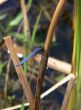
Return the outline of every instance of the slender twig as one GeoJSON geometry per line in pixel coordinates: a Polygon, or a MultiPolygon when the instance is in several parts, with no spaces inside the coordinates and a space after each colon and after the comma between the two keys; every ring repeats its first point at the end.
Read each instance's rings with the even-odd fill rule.
{"type": "MultiPolygon", "coordinates": [[[[28,67],[28,70],[32,72],[34,74],[27,74],[27,78],[28,77],[30,76],[32,80],[33,77],[36,82],[37,80],[37,79],[35,75],[38,75],[38,71],[35,71],[37,70],[30,68],[32,67],[28,67]]],[[[53,84],[55,82],[53,81],[49,78],[49,77],[45,75],[45,80],[50,83],[53,84]]],[[[30,73],[30,72],[29,71],[29,73],[30,73]]]]}
{"type": "MultiPolygon", "coordinates": [[[[16,110],[22,107],[22,104],[20,104],[15,106],[14,106],[2,109],[0,110],[16,110]]],[[[29,106],[29,103],[24,103],[24,106],[29,106]]]]}
{"type": "Polygon", "coordinates": [[[15,36],[17,36],[20,32],[23,26],[23,21],[21,21],[21,23],[19,25],[15,36]]]}
{"type": "Polygon", "coordinates": [[[62,106],[61,110],[67,110],[67,108],[69,101],[71,92],[74,84],[75,78],[74,78],[70,80],[67,87],[64,98],[62,105],[62,106]]]}
{"type": "Polygon", "coordinates": [[[23,21],[24,29],[24,33],[27,40],[27,37],[31,36],[30,35],[30,33],[28,21],[27,12],[25,2],[25,0],[20,0],[22,13],[23,15],[23,21]],[[29,35],[28,36],[28,34],[29,34],[29,35]]]}
{"type": "Polygon", "coordinates": [[[9,77],[10,65],[11,61],[11,57],[9,56],[8,64],[7,65],[7,69],[5,77],[5,81],[4,92],[4,97],[6,100],[7,96],[7,89],[9,77]]]}
{"type": "MultiPolygon", "coordinates": [[[[29,51],[29,49],[27,47],[29,46],[28,43],[30,35],[29,25],[28,22],[27,11],[26,7],[25,0],[20,0],[22,13],[23,15],[23,22],[24,34],[25,38],[24,36],[24,44],[25,56],[27,56],[29,51]]],[[[24,71],[27,72],[27,63],[24,63],[24,71]]]]}
{"type": "Polygon", "coordinates": [[[1,39],[0,42],[0,50],[4,48],[5,46],[5,44],[4,39],[1,39]]]}
{"type": "Polygon", "coordinates": [[[46,8],[48,8],[40,4],[40,8],[43,9],[44,14],[50,22],[51,18],[51,17],[49,13],[46,8]]]}
{"type": "MultiPolygon", "coordinates": [[[[22,66],[18,66],[20,67],[15,67],[16,71],[20,81],[23,88],[23,90],[25,94],[27,100],[30,104],[30,109],[33,110],[34,110],[34,98],[29,84],[27,80],[24,72],[22,68],[22,66]]],[[[6,37],[5,39],[4,37],[5,43],[10,53],[12,60],[15,66],[16,65],[19,63],[19,59],[17,57],[16,52],[14,48],[13,43],[11,39],[11,37],[6,37]]]]}
{"type": "Polygon", "coordinates": [[[43,98],[55,90],[59,87],[66,83],[67,82],[72,79],[75,79],[75,75],[71,74],[70,74],[64,78],[53,86],[41,95],[41,98],[43,98]]]}
{"type": "MultiPolygon", "coordinates": [[[[50,88],[48,90],[41,94],[41,99],[45,98],[47,96],[54,91],[59,87],[61,86],[70,80],[71,80],[71,81],[75,79],[75,76],[72,74],[71,74],[67,76],[57,83],[50,88]]],[[[12,110],[20,108],[22,105],[23,104],[21,104],[16,106],[6,108],[4,109],[0,109],[3,110],[12,110]]],[[[29,103],[25,103],[24,106],[29,106],[29,103]]]]}
{"type": "Polygon", "coordinates": [[[60,0],[54,14],[53,15],[49,29],[47,35],[44,48],[45,52],[44,53],[44,57],[42,57],[40,65],[40,70],[39,71],[37,83],[36,87],[35,102],[35,109],[33,110],[39,110],[40,98],[41,90],[44,78],[45,71],[47,64],[47,60],[45,59],[48,59],[48,55],[49,53],[50,47],[52,40],[54,31],[58,20],[63,8],[65,1],[66,0],[60,0]]]}

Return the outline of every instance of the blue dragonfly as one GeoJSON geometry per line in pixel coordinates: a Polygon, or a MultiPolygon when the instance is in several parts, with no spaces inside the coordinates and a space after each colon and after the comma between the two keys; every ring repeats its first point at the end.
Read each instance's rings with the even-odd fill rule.
{"type": "Polygon", "coordinates": [[[36,48],[31,52],[33,53],[31,53],[20,62],[15,66],[17,67],[21,65],[25,62],[29,60],[31,58],[38,53],[40,53],[45,49],[42,47],[38,47],[36,48]]]}

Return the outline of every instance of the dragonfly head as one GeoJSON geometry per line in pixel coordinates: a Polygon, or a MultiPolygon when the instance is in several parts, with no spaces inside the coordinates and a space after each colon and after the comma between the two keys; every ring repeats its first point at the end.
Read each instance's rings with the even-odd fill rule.
{"type": "Polygon", "coordinates": [[[40,50],[38,53],[40,53],[44,52],[44,46],[39,46],[40,50]]]}

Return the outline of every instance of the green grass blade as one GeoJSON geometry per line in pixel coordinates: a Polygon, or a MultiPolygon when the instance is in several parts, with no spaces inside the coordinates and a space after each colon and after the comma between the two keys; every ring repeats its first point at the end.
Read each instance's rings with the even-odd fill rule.
{"type": "Polygon", "coordinates": [[[0,20],[4,20],[2,19],[6,18],[7,14],[3,14],[1,15],[0,16],[0,20]]]}
{"type": "MultiPolygon", "coordinates": [[[[9,26],[16,26],[20,23],[23,18],[22,12],[21,12],[10,22],[9,26]]],[[[28,12],[31,7],[32,1],[32,0],[29,0],[27,6],[27,10],[28,12]]]]}
{"type": "Polygon", "coordinates": [[[31,48],[35,40],[36,33],[38,29],[38,25],[41,17],[42,11],[41,11],[38,16],[36,22],[34,26],[34,31],[33,29],[32,35],[31,46],[31,48]]]}
{"type": "Polygon", "coordinates": [[[81,0],[75,0],[75,8],[74,6],[75,10],[74,8],[75,14],[74,18],[75,17],[74,21],[75,19],[74,24],[74,42],[73,51],[72,62],[72,66],[75,66],[76,70],[77,71],[71,71],[73,72],[77,72],[75,73],[77,76],[77,83],[78,84],[74,85],[73,91],[72,89],[72,93],[70,97],[69,105],[67,110],[73,110],[71,109],[77,110],[81,110],[81,105],[80,107],[81,101],[81,0]],[[75,99],[75,102],[72,103],[73,99],[75,99]],[[73,92],[75,92],[74,94],[73,96],[73,92]]]}
{"type": "Polygon", "coordinates": [[[22,13],[21,12],[10,22],[9,26],[17,26],[19,24],[23,17],[22,13]]]}
{"type": "Polygon", "coordinates": [[[81,0],[77,0],[77,8],[76,6],[77,10],[76,8],[77,12],[77,18],[76,31],[77,34],[76,35],[77,38],[76,43],[77,41],[76,46],[77,46],[76,51],[77,57],[76,55],[77,59],[76,57],[77,62],[76,60],[77,64],[76,63],[77,71],[77,76],[78,74],[77,83],[77,109],[80,110],[81,110],[80,104],[81,102],[81,0]]]}

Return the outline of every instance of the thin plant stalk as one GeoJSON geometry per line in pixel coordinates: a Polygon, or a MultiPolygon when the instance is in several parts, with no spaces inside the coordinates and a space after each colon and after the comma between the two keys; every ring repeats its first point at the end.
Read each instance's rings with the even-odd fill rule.
{"type": "Polygon", "coordinates": [[[11,61],[11,57],[9,55],[9,60],[7,66],[7,71],[5,76],[5,80],[4,93],[4,97],[6,100],[7,96],[7,90],[9,77],[10,65],[11,61]]]}
{"type": "Polygon", "coordinates": [[[64,100],[63,101],[61,110],[67,110],[68,103],[72,89],[74,85],[75,79],[76,78],[72,79],[68,82],[68,85],[65,93],[64,100]]]}
{"type": "MultiPolygon", "coordinates": [[[[77,19],[77,15],[76,4],[77,3],[76,0],[75,0],[74,5],[74,17],[73,21],[74,33],[74,37],[73,48],[72,61],[72,66],[71,71],[76,77],[76,44],[77,36],[76,38],[77,34],[76,27],[77,21],[76,23],[77,19]]],[[[67,110],[71,110],[76,107],[74,107],[74,106],[76,102],[76,91],[77,93],[76,88],[76,83],[72,89],[69,99],[68,106],[67,105],[67,110]]]]}
{"type": "Polygon", "coordinates": [[[44,48],[45,53],[44,51],[44,57],[42,57],[40,64],[40,68],[38,76],[36,88],[35,101],[35,109],[33,110],[39,110],[40,98],[42,85],[43,83],[45,71],[47,65],[47,61],[48,57],[51,44],[54,32],[57,22],[62,11],[65,1],[66,0],[60,0],[54,14],[53,13],[53,17],[51,21],[49,29],[47,35],[44,48]]]}
{"type": "Polygon", "coordinates": [[[81,110],[81,105],[80,107],[81,101],[81,0],[76,0],[77,4],[77,27],[76,25],[77,30],[76,28],[77,34],[77,41],[76,39],[77,44],[77,48],[76,53],[77,53],[76,57],[77,59],[76,58],[77,62],[77,66],[76,64],[77,72],[77,77],[78,75],[77,82],[77,109],[80,110],[81,110]]]}
{"type": "MultiPolygon", "coordinates": [[[[27,12],[25,2],[25,0],[20,0],[22,13],[23,15],[23,21],[24,25],[23,23],[24,35],[24,44],[25,56],[27,56],[29,52],[28,46],[29,48],[28,43],[30,37],[30,33],[28,21],[27,12]]],[[[27,71],[27,63],[28,65],[27,61],[25,64],[24,62],[24,70],[26,74],[27,71]]]]}
{"type": "Polygon", "coordinates": [[[41,17],[42,11],[43,10],[41,10],[38,16],[35,24],[34,27],[32,34],[31,45],[31,49],[35,41],[35,38],[38,27],[39,22],[41,17]]]}
{"type": "Polygon", "coordinates": [[[75,10],[75,14],[74,18],[75,16],[74,20],[75,24],[74,22],[74,41],[73,52],[74,56],[73,54],[74,63],[76,64],[74,64],[76,68],[75,69],[75,73],[77,77],[77,83],[74,90],[71,92],[76,91],[76,94],[74,94],[73,98],[71,94],[70,101],[68,107],[68,109],[66,110],[72,110],[74,106],[74,110],[77,110],[75,109],[80,110],[81,110],[81,105],[80,107],[81,101],[81,29],[80,31],[81,27],[81,0],[75,0],[75,1],[74,4],[75,2],[75,7],[74,12],[75,10]],[[72,101],[74,97],[75,98],[74,103],[71,103],[71,99],[72,101]],[[75,55],[75,60],[74,58],[75,55]]]}

